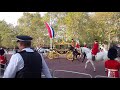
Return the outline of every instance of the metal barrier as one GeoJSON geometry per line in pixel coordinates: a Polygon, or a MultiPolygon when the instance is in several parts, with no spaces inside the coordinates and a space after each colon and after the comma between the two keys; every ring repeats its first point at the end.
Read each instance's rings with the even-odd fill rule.
{"type": "MultiPolygon", "coordinates": [[[[81,77],[80,76],[80,75],[87,76],[86,78],[92,78],[92,76],[90,74],[77,72],[73,71],[63,70],[54,70],[53,74],[53,78],[61,78],[59,77],[58,77],[54,74],[57,72],[63,72],[67,73],[65,72],[75,74],[79,75],[79,79],[80,78],[83,78],[81,77]]],[[[69,77],[72,78],[74,77],[69,77]]],[[[74,78],[76,78],[75,76],[74,78]]]]}
{"type": "Polygon", "coordinates": [[[96,75],[95,78],[111,78],[109,77],[100,75],[96,75]]]}

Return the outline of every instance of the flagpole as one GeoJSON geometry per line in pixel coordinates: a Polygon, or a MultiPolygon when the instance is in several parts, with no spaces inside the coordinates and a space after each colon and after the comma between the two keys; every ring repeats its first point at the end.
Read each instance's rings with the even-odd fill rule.
{"type": "MultiPolygon", "coordinates": [[[[50,49],[52,49],[52,38],[50,38],[50,49]]],[[[52,23],[51,22],[51,12],[50,15],[50,27],[52,23]]]]}
{"type": "Polygon", "coordinates": [[[50,38],[50,49],[52,49],[52,38],[50,38]]]}

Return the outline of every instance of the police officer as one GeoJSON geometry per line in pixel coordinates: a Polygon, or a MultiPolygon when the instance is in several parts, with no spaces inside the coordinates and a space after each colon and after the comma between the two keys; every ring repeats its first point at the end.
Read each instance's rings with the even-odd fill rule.
{"type": "Polygon", "coordinates": [[[41,73],[46,74],[44,75],[48,78],[52,78],[51,74],[50,73],[49,69],[43,57],[38,53],[31,49],[31,41],[33,38],[29,36],[25,36],[26,35],[22,36],[17,36],[17,43],[20,50],[21,51],[13,55],[12,56],[6,69],[4,73],[3,79],[4,78],[41,78],[41,73]]]}

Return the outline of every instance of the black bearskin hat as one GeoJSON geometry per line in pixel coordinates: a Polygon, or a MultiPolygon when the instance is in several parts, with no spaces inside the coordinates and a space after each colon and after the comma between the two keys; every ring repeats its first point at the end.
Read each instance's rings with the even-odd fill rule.
{"type": "Polygon", "coordinates": [[[112,59],[113,61],[116,57],[117,59],[117,50],[113,47],[111,47],[108,51],[108,58],[112,59]]]}
{"type": "Polygon", "coordinates": [[[0,55],[4,55],[5,52],[4,49],[0,48],[0,55]]]}

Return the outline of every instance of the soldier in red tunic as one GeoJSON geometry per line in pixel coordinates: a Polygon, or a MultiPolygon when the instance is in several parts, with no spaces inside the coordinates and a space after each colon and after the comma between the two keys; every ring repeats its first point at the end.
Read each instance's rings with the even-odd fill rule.
{"type": "Polygon", "coordinates": [[[5,55],[4,57],[5,52],[3,48],[0,48],[0,62],[1,68],[4,68],[4,63],[5,65],[7,61],[5,55]]]}
{"type": "Polygon", "coordinates": [[[112,47],[112,48],[109,49],[108,54],[108,58],[111,58],[105,62],[105,69],[107,72],[107,76],[113,78],[119,78],[119,74],[120,64],[117,60],[114,59],[117,57],[117,50],[116,49],[112,47]]]}
{"type": "Polygon", "coordinates": [[[95,39],[94,44],[92,50],[92,60],[95,61],[95,55],[98,53],[99,49],[99,45],[97,39],[95,39]]]}
{"type": "Polygon", "coordinates": [[[87,45],[84,41],[84,47],[87,47],[87,45]]]}
{"type": "Polygon", "coordinates": [[[80,48],[80,44],[79,41],[76,41],[76,46],[75,47],[76,49],[80,48]]]}

